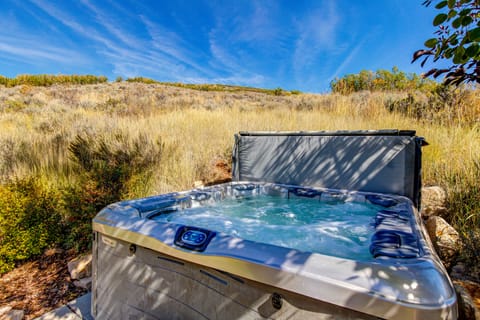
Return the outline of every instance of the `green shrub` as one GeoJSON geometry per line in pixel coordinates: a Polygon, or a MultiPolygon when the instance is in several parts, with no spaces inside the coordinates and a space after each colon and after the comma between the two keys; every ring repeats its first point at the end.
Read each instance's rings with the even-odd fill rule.
{"type": "Polygon", "coordinates": [[[17,261],[25,260],[42,253],[45,248],[60,243],[61,237],[62,225],[60,199],[59,194],[42,185],[36,178],[27,178],[10,182],[0,187],[0,274],[8,271],[12,269],[17,261]]]}
{"type": "Polygon", "coordinates": [[[479,115],[478,111],[474,107],[476,93],[464,87],[459,87],[447,86],[442,84],[437,86],[429,92],[425,93],[419,92],[414,92],[408,93],[406,97],[394,98],[388,99],[385,103],[385,107],[391,112],[397,112],[409,117],[419,120],[449,124],[474,125],[478,123],[479,115]]]}
{"type": "Polygon", "coordinates": [[[272,90],[273,94],[273,95],[278,96],[284,95],[283,94],[284,92],[282,88],[278,87],[272,90]]]}
{"type": "Polygon", "coordinates": [[[7,87],[12,87],[20,85],[43,86],[50,86],[56,84],[93,84],[104,83],[108,81],[107,77],[103,76],[87,75],[54,75],[42,74],[34,75],[25,74],[21,75],[18,75],[14,78],[8,78],[0,75],[0,84],[1,84],[7,87]]]}
{"type": "Polygon", "coordinates": [[[426,100],[421,98],[417,95],[410,93],[405,98],[397,99],[390,99],[386,101],[385,105],[388,111],[393,112],[397,112],[404,115],[417,119],[425,119],[429,118],[438,111],[437,107],[432,108],[426,100]]]}
{"type": "Polygon", "coordinates": [[[78,135],[69,148],[74,162],[80,175],[78,184],[65,189],[64,195],[67,213],[66,218],[68,229],[68,235],[66,239],[66,245],[81,251],[89,248],[91,241],[91,219],[104,207],[109,204],[127,198],[136,197],[142,194],[142,191],[147,190],[149,185],[152,171],[159,162],[164,145],[158,141],[150,141],[145,134],[132,139],[123,134],[116,134],[111,137],[91,137],[83,135],[78,135]]]}
{"type": "Polygon", "coordinates": [[[370,91],[406,91],[419,90],[425,92],[432,91],[439,84],[432,80],[423,78],[414,73],[407,74],[401,71],[397,67],[393,67],[392,71],[384,70],[377,70],[376,72],[364,70],[357,74],[348,74],[341,78],[334,79],[330,84],[331,89],[333,93],[346,94],[367,90],[370,91]]]}
{"type": "Polygon", "coordinates": [[[144,77],[134,77],[132,78],[127,78],[126,81],[129,82],[133,82],[149,84],[157,84],[161,82],[156,81],[156,80],[144,77]]]}

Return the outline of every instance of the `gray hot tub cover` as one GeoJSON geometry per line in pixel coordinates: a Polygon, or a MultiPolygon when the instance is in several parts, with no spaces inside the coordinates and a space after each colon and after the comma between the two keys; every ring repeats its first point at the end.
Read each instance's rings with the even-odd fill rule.
{"type": "Polygon", "coordinates": [[[415,136],[415,131],[387,130],[377,131],[293,132],[241,132],[235,135],[235,144],[233,154],[233,181],[258,181],[317,187],[397,194],[410,198],[417,207],[420,201],[420,192],[421,146],[425,144],[423,138],[415,136]]]}

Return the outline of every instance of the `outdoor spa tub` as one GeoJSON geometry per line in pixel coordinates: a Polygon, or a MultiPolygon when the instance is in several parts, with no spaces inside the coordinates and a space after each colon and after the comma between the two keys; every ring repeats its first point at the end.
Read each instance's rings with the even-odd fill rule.
{"type": "Polygon", "coordinates": [[[236,135],[233,157],[233,182],[116,203],[105,207],[94,219],[92,315],[98,319],[411,319],[458,319],[455,291],[425,232],[418,212],[420,181],[421,147],[425,142],[412,131],[386,130],[382,131],[326,132],[242,132],[236,135]]]}

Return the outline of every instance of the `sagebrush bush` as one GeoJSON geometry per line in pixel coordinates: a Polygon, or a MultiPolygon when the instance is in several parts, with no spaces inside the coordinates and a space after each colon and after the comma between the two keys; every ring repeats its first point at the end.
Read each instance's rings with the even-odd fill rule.
{"type": "Polygon", "coordinates": [[[480,111],[478,108],[477,98],[474,92],[463,87],[454,87],[442,85],[438,85],[429,92],[411,92],[407,93],[406,97],[393,97],[386,100],[385,105],[386,109],[391,112],[396,112],[406,116],[417,120],[443,124],[449,126],[457,124],[464,125],[476,125],[480,119],[480,111]]]}
{"type": "Polygon", "coordinates": [[[164,145],[159,141],[152,141],[145,135],[140,135],[132,139],[121,132],[110,136],[93,137],[79,134],[72,143],[69,148],[79,176],[78,183],[65,189],[64,196],[66,207],[66,221],[68,229],[68,235],[66,239],[66,245],[81,251],[89,248],[91,244],[91,220],[102,208],[111,203],[142,194],[141,189],[148,190],[152,171],[160,161],[164,145]]]}
{"type": "Polygon", "coordinates": [[[61,241],[63,226],[61,214],[61,206],[60,195],[42,184],[41,179],[29,178],[16,180],[0,186],[0,274],[8,271],[12,269],[17,261],[28,259],[34,256],[42,253],[45,248],[59,244],[61,241]]]}

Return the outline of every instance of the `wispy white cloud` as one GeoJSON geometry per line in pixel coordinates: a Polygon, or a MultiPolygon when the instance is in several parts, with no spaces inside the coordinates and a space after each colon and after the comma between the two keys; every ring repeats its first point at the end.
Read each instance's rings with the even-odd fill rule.
{"type": "Polygon", "coordinates": [[[344,58],[342,62],[329,78],[330,81],[334,79],[340,75],[344,70],[358,54],[360,50],[364,45],[368,37],[364,36],[352,49],[348,51],[348,55],[344,58]]]}
{"type": "Polygon", "coordinates": [[[111,15],[111,11],[107,12],[101,9],[94,4],[87,0],[82,0],[81,3],[92,12],[95,17],[96,22],[101,26],[111,35],[116,39],[117,39],[125,45],[131,48],[135,48],[142,47],[143,43],[136,37],[127,30],[119,26],[126,24],[122,21],[111,15]]]}
{"type": "MultiPolygon", "coordinates": [[[[75,20],[76,17],[67,12],[61,10],[51,3],[40,0],[32,0],[36,5],[53,18],[72,30],[76,34],[86,39],[92,46],[96,47],[96,53],[104,57],[113,67],[113,73],[125,76],[137,76],[146,73],[162,75],[167,75],[184,70],[180,65],[181,61],[168,55],[160,50],[156,50],[152,43],[152,39],[145,39],[139,38],[125,27],[121,27],[129,24],[119,23],[115,22],[115,13],[107,12],[94,4],[86,0],[82,0],[82,5],[90,14],[91,21],[85,23],[75,20]],[[84,26],[93,22],[97,25],[94,27],[84,26]]],[[[141,24],[145,22],[137,19],[134,23],[141,24]]],[[[140,19],[138,16],[134,18],[140,19]]]]}
{"type": "Polygon", "coordinates": [[[45,45],[39,46],[41,42],[36,40],[30,41],[21,40],[14,38],[7,39],[4,37],[0,37],[0,52],[7,53],[10,58],[14,57],[23,59],[23,61],[29,62],[30,59],[39,60],[48,60],[61,63],[72,64],[72,59],[76,59],[77,63],[84,61],[83,57],[70,50],[67,50],[62,48],[45,45]]]}
{"type": "Polygon", "coordinates": [[[260,74],[254,70],[250,69],[246,64],[242,64],[244,61],[243,57],[235,50],[236,44],[234,43],[226,43],[224,40],[224,35],[219,34],[219,29],[215,28],[209,34],[209,45],[211,57],[209,65],[220,73],[224,75],[224,76],[212,79],[217,83],[233,83],[255,85],[264,85],[267,76],[260,74]]]}
{"type": "Polygon", "coordinates": [[[282,22],[277,19],[276,15],[278,12],[277,3],[272,1],[253,1],[251,12],[246,12],[245,15],[233,18],[233,29],[230,35],[235,41],[242,42],[264,47],[268,47],[278,41],[282,32],[282,22]]]}
{"type": "Polygon", "coordinates": [[[235,53],[231,51],[233,46],[234,45],[225,42],[224,37],[221,32],[222,27],[217,27],[209,32],[209,46],[211,57],[210,65],[215,68],[229,72],[237,72],[243,69],[237,62],[239,60],[235,53]]]}
{"type": "Polygon", "coordinates": [[[57,37],[57,30],[46,17],[33,10],[26,4],[22,2],[17,4],[7,12],[3,12],[0,16],[1,21],[0,26],[0,55],[4,61],[14,61],[18,64],[19,62],[26,66],[55,64],[60,70],[62,66],[80,66],[88,64],[89,58],[76,50],[71,49],[65,46],[57,37]],[[37,24],[41,24],[44,28],[40,30],[31,30],[27,25],[26,27],[16,13],[21,12],[37,24]]]}
{"type": "Polygon", "coordinates": [[[336,49],[337,40],[340,20],[340,15],[337,11],[336,2],[332,1],[322,1],[323,6],[313,10],[304,17],[299,18],[297,22],[298,34],[298,39],[295,44],[293,59],[293,64],[296,76],[319,58],[321,53],[325,53],[336,49]]]}
{"type": "Polygon", "coordinates": [[[0,53],[10,54],[21,59],[39,61],[46,60],[64,64],[76,64],[90,60],[94,63],[98,60],[100,65],[107,63],[111,65],[113,74],[129,77],[138,76],[152,76],[162,80],[196,82],[209,82],[252,85],[264,85],[266,77],[245,64],[251,57],[235,49],[242,44],[259,46],[264,42],[276,39],[276,32],[270,11],[255,3],[247,21],[238,18],[232,25],[233,29],[225,30],[219,24],[207,32],[204,49],[200,48],[178,30],[164,24],[143,7],[140,14],[130,12],[118,2],[113,6],[105,6],[93,1],[85,0],[66,6],[60,3],[43,0],[31,0],[30,4],[34,9],[35,17],[42,25],[44,29],[52,31],[52,39],[58,39],[52,44],[37,38],[35,42],[23,41],[3,41],[0,45],[0,53]],[[95,51],[84,51],[81,46],[86,44],[95,51]],[[130,30],[129,25],[134,25],[136,30],[130,30]],[[64,47],[58,46],[64,42],[64,47]]]}
{"type": "Polygon", "coordinates": [[[70,15],[66,12],[59,9],[50,2],[45,1],[41,0],[29,0],[39,8],[56,20],[80,34],[85,35],[89,35],[94,30],[84,27],[81,23],[77,22],[74,15],[70,15]]]}
{"type": "Polygon", "coordinates": [[[166,28],[160,24],[152,21],[145,16],[141,16],[141,20],[145,26],[150,37],[149,46],[159,54],[163,55],[164,59],[176,64],[182,64],[203,76],[213,75],[212,71],[208,68],[200,63],[199,60],[207,60],[203,52],[193,47],[184,39],[176,33],[166,28]]]}
{"type": "Polygon", "coordinates": [[[211,7],[215,17],[214,24],[208,34],[209,52],[211,57],[208,66],[224,75],[217,80],[228,83],[236,81],[242,84],[250,83],[256,85],[265,86],[272,74],[263,74],[259,67],[267,61],[271,62],[269,58],[284,49],[284,45],[285,31],[282,27],[283,22],[276,17],[277,3],[273,1],[265,1],[259,2],[253,1],[247,4],[243,3],[241,7],[235,3],[227,7],[211,7]]]}

